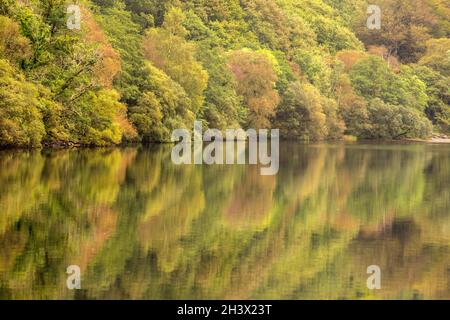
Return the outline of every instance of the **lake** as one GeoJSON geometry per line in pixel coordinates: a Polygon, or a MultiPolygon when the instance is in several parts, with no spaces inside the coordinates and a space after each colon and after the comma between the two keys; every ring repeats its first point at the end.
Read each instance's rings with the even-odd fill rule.
{"type": "Polygon", "coordinates": [[[257,165],[174,165],[171,161],[171,147],[166,145],[113,149],[0,151],[0,299],[432,299],[450,299],[450,145],[414,144],[309,144],[281,143],[280,148],[280,169],[276,176],[261,176],[257,165]],[[68,290],[66,268],[72,265],[79,266],[81,273],[81,290],[68,290]],[[381,289],[369,290],[367,267],[379,266],[381,274],[381,289]]]}

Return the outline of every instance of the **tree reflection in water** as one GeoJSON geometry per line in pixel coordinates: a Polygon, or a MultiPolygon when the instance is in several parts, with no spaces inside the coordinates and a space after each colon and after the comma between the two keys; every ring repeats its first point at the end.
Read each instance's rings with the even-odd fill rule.
{"type": "Polygon", "coordinates": [[[283,143],[280,150],[280,170],[277,176],[260,176],[258,166],[234,165],[202,166],[176,166],[170,161],[170,146],[154,146],[137,148],[57,151],[5,151],[0,154],[0,299],[38,299],[109,298],[146,299],[245,299],[249,298],[284,299],[401,299],[424,298],[450,299],[450,147],[417,144],[355,145],[333,144],[304,145],[283,143]],[[366,288],[367,265],[378,264],[382,271],[382,290],[371,291],[366,288]],[[66,267],[79,264],[82,274],[82,290],[73,291],[66,289],[66,267]]]}

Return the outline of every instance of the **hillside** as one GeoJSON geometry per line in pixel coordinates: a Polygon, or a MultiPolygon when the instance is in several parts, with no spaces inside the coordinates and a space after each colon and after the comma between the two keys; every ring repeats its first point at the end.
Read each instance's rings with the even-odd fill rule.
{"type": "Polygon", "coordinates": [[[375,0],[382,9],[380,30],[369,30],[366,24],[368,3],[362,0],[87,0],[74,1],[81,10],[81,30],[68,28],[68,0],[0,0],[0,147],[55,145],[80,145],[101,146],[132,142],[168,142],[173,129],[191,128],[195,119],[201,119],[209,128],[280,128],[283,138],[309,141],[335,139],[351,136],[361,139],[386,139],[427,138],[433,133],[450,134],[450,4],[444,0],[375,0]]]}

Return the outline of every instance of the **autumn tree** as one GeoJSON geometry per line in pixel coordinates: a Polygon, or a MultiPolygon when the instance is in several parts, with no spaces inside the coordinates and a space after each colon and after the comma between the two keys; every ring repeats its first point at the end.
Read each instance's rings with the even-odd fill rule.
{"type": "Polygon", "coordinates": [[[414,62],[418,60],[425,50],[424,44],[431,36],[431,32],[436,22],[436,18],[426,0],[380,0],[375,3],[381,8],[381,30],[371,30],[366,27],[367,16],[366,11],[361,11],[361,18],[359,19],[355,28],[360,39],[364,42],[366,46],[384,46],[387,50],[387,57],[394,56],[399,57],[400,61],[405,63],[414,62]]]}
{"type": "Polygon", "coordinates": [[[344,64],[344,71],[347,72],[358,62],[362,59],[367,57],[366,53],[362,51],[352,50],[343,50],[345,51],[341,51],[336,54],[336,58],[344,64]]]}
{"type": "Polygon", "coordinates": [[[355,93],[348,75],[344,74],[339,80],[336,91],[336,99],[338,104],[339,112],[345,123],[346,127],[346,134],[358,137],[362,137],[369,125],[367,108],[365,99],[355,93]]]}
{"type": "Polygon", "coordinates": [[[31,57],[31,50],[30,41],[21,34],[19,26],[16,22],[9,18],[4,16],[0,16],[0,57],[3,57],[14,63],[20,63],[27,59],[31,57]]]}
{"type": "Polygon", "coordinates": [[[279,102],[279,97],[278,93],[275,89],[275,85],[278,78],[274,68],[274,60],[269,57],[264,53],[247,50],[238,50],[230,53],[229,57],[228,66],[234,75],[237,82],[237,93],[242,96],[244,100],[244,104],[248,109],[248,117],[247,126],[254,128],[266,128],[270,127],[270,119],[274,114],[275,109],[279,102]]]}
{"type": "Polygon", "coordinates": [[[121,70],[121,61],[119,53],[115,50],[109,42],[104,32],[96,21],[92,13],[83,6],[81,12],[83,19],[82,27],[83,37],[87,43],[94,45],[96,48],[96,53],[98,56],[98,60],[93,68],[93,74],[96,79],[99,86],[111,88],[114,80],[121,70]]]}

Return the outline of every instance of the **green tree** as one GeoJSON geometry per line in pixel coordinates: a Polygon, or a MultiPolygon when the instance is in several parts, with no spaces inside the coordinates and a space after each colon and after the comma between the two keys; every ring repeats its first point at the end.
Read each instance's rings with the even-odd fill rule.
{"type": "Polygon", "coordinates": [[[210,48],[209,44],[204,43],[199,48],[198,58],[206,69],[209,75],[208,85],[204,93],[205,101],[202,111],[202,118],[205,119],[209,127],[223,130],[230,128],[237,128],[244,124],[246,119],[246,110],[242,104],[242,100],[237,93],[237,83],[233,74],[227,66],[227,59],[226,54],[223,49],[217,48],[210,48]]]}
{"type": "Polygon", "coordinates": [[[147,31],[144,43],[145,57],[153,63],[158,68],[168,74],[171,78],[182,86],[191,99],[193,108],[196,115],[200,110],[204,101],[203,93],[207,86],[208,80],[208,75],[201,65],[195,58],[195,45],[186,41],[187,30],[184,28],[183,23],[185,17],[181,10],[177,8],[172,8],[166,15],[162,28],[153,28],[147,31]]]}
{"type": "Polygon", "coordinates": [[[403,68],[399,74],[394,73],[388,66],[388,65],[381,57],[371,56],[360,61],[353,66],[349,73],[353,87],[358,94],[369,100],[375,98],[379,98],[387,103],[397,105],[403,105],[407,107],[412,107],[422,111],[425,107],[427,103],[428,97],[426,93],[426,85],[407,67],[403,68]]]}
{"type": "Polygon", "coordinates": [[[187,94],[181,86],[161,70],[148,63],[149,80],[152,85],[139,101],[138,104],[130,109],[131,116],[131,120],[136,126],[144,141],[157,142],[171,142],[171,134],[174,129],[185,128],[191,129],[195,119],[195,116],[192,102],[187,94]]]}
{"type": "Polygon", "coordinates": [[[440,73],[426,66],[415,66],[413,70],[416,75],[424,82],[427,84],[427,94],[429,98],[425,113],[435,126],[437,130],[447,134],[450,133],[450,77],[445,77],[440,73]]]}
{"type": "Polygon", "coordinates": [[[5,60],[1,59],[0,62],[0,147],[11,146],[18,146],[27,147],[39,146],[45,133],[45,129],[40,111],[38,89],[32,84],[26,81],[22,74],[5,60]]]}
{"type": "Polygon", "coordinates": [[[423,115],[416,110],[400,106],[396,106],[387,104],[378,98],[371,100],[368,106],[370,128],[365,132],[365,137],[373,139],[390,139],[413,138],[425,138],[429,137],[432,131],[432,127],[430,121],[423,115]]]}
{"type": "Polygon", "coordinates": [[[325,138],[328,134],[327,121],[325,112],[322,105],[324,101],[319,92],[315,87],[308,83],[292,82],[287,90],[276,112],[276,117],[275,126],[279,128],[281,133],[282,137],[305,140],[320,140],[325,138]]]}

